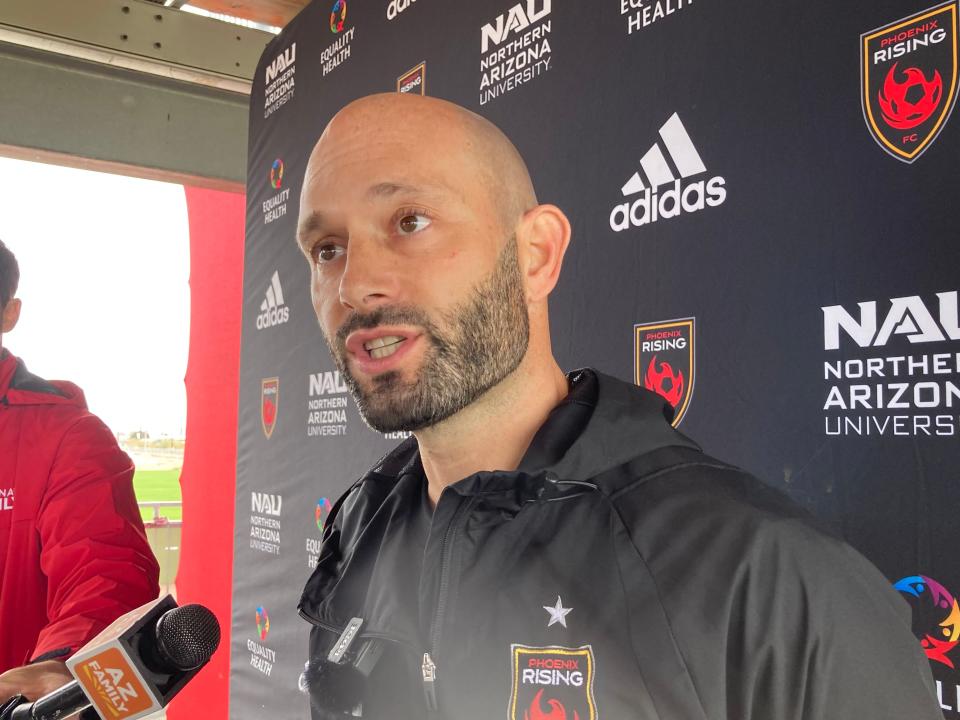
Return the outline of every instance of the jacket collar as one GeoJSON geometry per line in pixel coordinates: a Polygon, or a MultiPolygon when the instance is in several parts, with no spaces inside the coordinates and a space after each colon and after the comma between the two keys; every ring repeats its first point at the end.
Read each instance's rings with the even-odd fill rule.
{"type": "Polygon", "coordinates": [[[69,404],[87,408],[82,390],[72,383],[61,381],[48,381],[28,371],[24,363],[7,350],[3,349],[0,352],[0,402],[11,405],[69,404]]]}
{"type": "MultiPolygon", "coordinates": [[[[534,437],[517,470],[512,472],[480,472],[449,486],[460,494],[469,495],[505,490],[516,483],[525,484],[532,478],[550,477],[566,480],[587,481],[604,472],[662,447],[676,446],[700,449],[698,445],[670,425],[674,409],[659,395],[586,367],[568,374],[570,393],[549,415],[534,437]]],[[[415,437],[411,437],[382,459],[363,479],[393,480],[419,468],[419,454],[415,437]]]]}

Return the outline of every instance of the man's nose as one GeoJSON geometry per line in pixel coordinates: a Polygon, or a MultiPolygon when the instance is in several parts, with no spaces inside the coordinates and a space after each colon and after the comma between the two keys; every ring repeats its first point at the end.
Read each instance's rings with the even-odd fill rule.
{"type": "Polygon", "coordinates": [[[399,288],[397,266],[395,260],[381,243],[368,239],[352,237],[347,247],[345,267],[340,280],[339,295],[341,304],[350,309],[360,311],[372,309],[383,304],[393,303],[398,300],[399,288]]]}

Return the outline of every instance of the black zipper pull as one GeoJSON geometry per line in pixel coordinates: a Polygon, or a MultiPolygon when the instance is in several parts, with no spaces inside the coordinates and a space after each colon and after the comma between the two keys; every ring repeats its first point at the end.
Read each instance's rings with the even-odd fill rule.
{"type": "Polygon", "coordinates": [[[422,674],[427,708],[431,711],[438,711],[438,705],[436,693],[436,665],[428,652],[423,655],[422,674]]]}

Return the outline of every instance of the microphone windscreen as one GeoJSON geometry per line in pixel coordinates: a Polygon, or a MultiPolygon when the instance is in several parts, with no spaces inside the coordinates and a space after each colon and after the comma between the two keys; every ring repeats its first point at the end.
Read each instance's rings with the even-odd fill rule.
{"type": "Polygon", "coordinates": [[[207,608],[198,604],[189,604],[171,609],[162,615],[156,626],[157,645],[162,657],[178,670],[187,671],[199,667],[208,661],[219,645],[221,635],[219,623],[213,613],[207,608]]]}

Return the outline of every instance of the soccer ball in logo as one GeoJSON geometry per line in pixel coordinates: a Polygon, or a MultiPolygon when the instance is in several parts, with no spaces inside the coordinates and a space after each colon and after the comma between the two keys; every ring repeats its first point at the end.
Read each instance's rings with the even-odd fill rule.
{"type": "Polygon", "coordinates": [[[917,126],[928,120],[937,108],[942,98],[942,79],[939,71],[935,70],[932,79],[927,80],[922,70],[914,67],[903,70],[904,82],[899,82],[896,75],[897,63],[891,66],[877,97],[884,121],[895,129],[909,129],[917,126]]]}
{"type": "Polygon", "coordinates": [[[270,185],[275,189],[281,189],[284,170],[284,162],[278,158],[272,164],[270,172],[270,185]]]}
{"type": "Polygon", "coordinates": [[[347,4],[346,0],[336,0],[332,8],[330,16],[330,29],[334,34],[338,34],[344,30],[345,23],[347,15],[347,4]]]}
{"type": "Polygon", "coordinates": [[[327,518],[329,515],[332,505],[329,499],[325,497],[318,499],[315,510],[315,518],[318,529],[322,531],[327,518]]]}
{"type": "Polygon", "coordinates": [[[262,641],[266,640],[270,627],[270,622],[267,612],[264,607],[260,606],[256,610],[256,624],[260,640],[262,641]]]}

